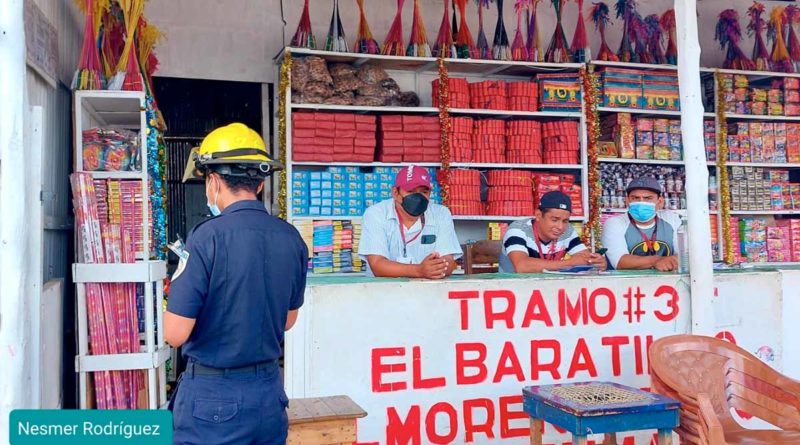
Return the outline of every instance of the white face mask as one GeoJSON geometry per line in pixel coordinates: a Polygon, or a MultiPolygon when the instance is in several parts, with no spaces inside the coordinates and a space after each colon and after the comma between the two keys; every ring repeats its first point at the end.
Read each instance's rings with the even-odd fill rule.
{"type": "MultiPolygon", "coordinates": [[[[214,198],[213,203],[209,202],[208,195],[208,187],[206,187],[207,202],[207,206],[211,212],[212,216],[217,216],[221,214],[221,211],[217,205],[217,201],[219,193],[219,187],[217,187],[217,189],[214,195],[214,198]]],[[[210,178],[209,181],[211,180],[210,178]]]]}

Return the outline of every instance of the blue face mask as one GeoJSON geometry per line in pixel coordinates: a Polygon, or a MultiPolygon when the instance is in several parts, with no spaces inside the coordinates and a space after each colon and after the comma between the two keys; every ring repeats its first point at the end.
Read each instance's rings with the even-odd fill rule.
{"type": "Polygon", "coordinates": [[[628,212],[634,221],[642,223],[647,222],[653,219],[656,215],[656,207],[655,203],[647,202],[632,202],[629,206],[628,212]]]}
{"type": "Polygon", "coordinates": [[[213,204],[208,202],[207,201],[207,206],[209,209],[212,216],[217,216],[221,214],[221,211],[217,205],[217,200],[219,192],[218,188],[214,196],[214,200],[213,204]]]}

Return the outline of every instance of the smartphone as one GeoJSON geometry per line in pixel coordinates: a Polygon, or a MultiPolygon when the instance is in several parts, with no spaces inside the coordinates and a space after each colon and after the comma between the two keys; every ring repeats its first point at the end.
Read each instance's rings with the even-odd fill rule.
{"type": "Polygon", "coordinates": [[[596,253],[600,255],[604,255],[607,251],[609,249],[605,248],[601,248],[597,250],[596,253]]]}

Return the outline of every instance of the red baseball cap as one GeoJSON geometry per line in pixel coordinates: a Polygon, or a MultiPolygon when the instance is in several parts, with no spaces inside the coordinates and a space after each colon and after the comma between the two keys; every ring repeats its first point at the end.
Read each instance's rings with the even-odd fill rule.
{"type": "Polygon", "coordinates": [[[432,188],[429,170],[422,167],[416,166],[409,166],[401,169],[397,174],[395,181],[395,187],[398,187],[405,191],[411,192],[418,187],[423,186],[428,188],[432,188]]]}

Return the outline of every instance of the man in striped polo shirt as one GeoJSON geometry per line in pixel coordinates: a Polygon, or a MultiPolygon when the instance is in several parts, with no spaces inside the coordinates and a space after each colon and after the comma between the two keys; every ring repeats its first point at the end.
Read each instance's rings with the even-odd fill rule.
{"type": "Polygon", "coordinates": [[[541,273],[544,269],[553,270],[582,265],[593,265],[604,269],[606,264],[603,256],[590,252],[580,239],[569,221],[572,209],[570,197],[558,190],[542,195],[534,218],[516,221],[510,225],[504,237],[503,248],[499,264],[501,273],[541,273]]]}

